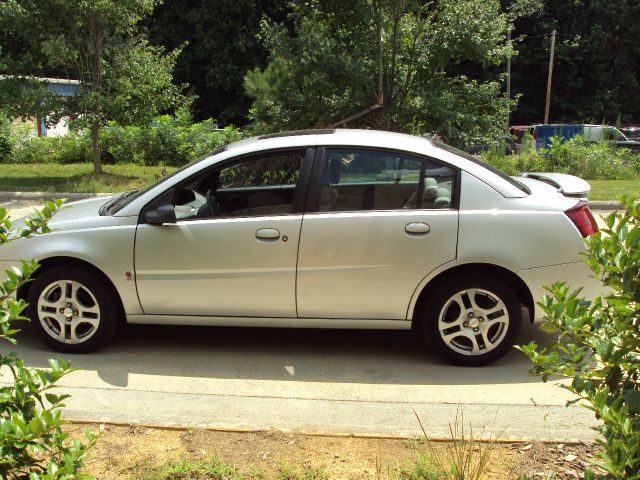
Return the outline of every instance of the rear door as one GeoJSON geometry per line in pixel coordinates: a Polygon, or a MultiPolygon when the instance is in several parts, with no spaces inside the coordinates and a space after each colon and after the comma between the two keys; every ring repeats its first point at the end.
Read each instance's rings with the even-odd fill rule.
{"type": "Polygon", "coordinates": [[[305,214],[302,226],[298,258],[297,291],[298,316],[307,318],[405,319],[412,294],[423,278],[436,268],[456,258],[458,222],[458,188],[459,172],[454,168],[433,160],[399,152],[392,151],[338,147],[319,150],[320,164],[315,175],[315,187],[310,194],[311,211],[305,214]]]}

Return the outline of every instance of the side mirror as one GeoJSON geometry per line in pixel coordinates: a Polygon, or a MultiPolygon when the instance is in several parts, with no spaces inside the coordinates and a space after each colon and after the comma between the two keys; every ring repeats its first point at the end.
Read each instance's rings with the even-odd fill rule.
{"type": "Polygon", "coordinates": [[[174,207],[171,205],[162,205],[157,208],[149,211],[145,213],[145,219],[149,224],[156,225],[162,225],[166,223],[176,223],[176,217],[174,207]]]}

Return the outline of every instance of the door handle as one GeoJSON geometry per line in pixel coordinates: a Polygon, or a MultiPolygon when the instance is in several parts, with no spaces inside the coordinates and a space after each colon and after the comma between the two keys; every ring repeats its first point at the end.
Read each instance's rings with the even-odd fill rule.
{"type": "Polygon", "coordinates": [[[405,232],[409,234],[418,235],[427,235],[430,231],[430,227],[428,224],[420,222],[413,222],[415,223],[410,223],[405,226],[405,232]]]}
{"type": "Polygon", "coordinates": [[[276,229],[267,228],[263,228],[256,231],[256,238],[260,240],[272,240],[270,241],[276,240],[281,237],[280,236],[280,232],[276,229]]]}

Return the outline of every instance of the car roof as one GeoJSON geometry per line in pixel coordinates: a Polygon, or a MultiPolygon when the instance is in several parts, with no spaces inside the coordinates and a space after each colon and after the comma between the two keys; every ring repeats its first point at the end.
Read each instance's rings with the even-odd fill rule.
{"type": "Polygon", "coordinates": [[[334,145],[358,145],[410,151],[427,149],[432,147],[432,143],[424,137],[393,132],[361,129],[318,129],[316,130],[303,130],[282,132],[252,137],[229,144],[225,150],[236,153],[254,151],[301,146],[334,145]]]}

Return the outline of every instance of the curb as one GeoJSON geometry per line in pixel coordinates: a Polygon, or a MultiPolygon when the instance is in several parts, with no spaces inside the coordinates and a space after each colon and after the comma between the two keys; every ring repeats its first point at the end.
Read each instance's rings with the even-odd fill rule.
{"type": "MultiPolygon", "coordinates": [[[[327,432],[313,432],[279,428],[236,428],[209,426],[196,426],[189,424],[176,424],[125,422],[84,419],[73,419],[65,418],[66,424],[79,425],[101,425],[118,427],[141,428],[159,430],[188,432],[197,429],[221,433],[258,434],[267,434],[275,432],[287,435],[290,434],[311,437],[372,439],[400,441],[410,441],[415,440],[416,436],[369,433],[327,432]]],[[[504,444],[539,442],[545,444],[554,444],[562,443],[568,445],[593,445],[595,441],[585,441],[574,439],[570,439],[559,442],[553,439],[540,439],[532,437],[500,437],[488,439],[481,437],[472,439],[475,443],[489,444],[493,443],[504,444]]],[[[451,437],[429,436],[429,442],[442,443],[452,442],[451,437]]]]}
{"type": "Polygon", "coordinates": [[[71,201],[102,197],[113,195],[113,193],[81,193],[59,192],[0,192],[0,201],[8,202],[9,201],[36,201],[41,202],[58,198],[62,198],[71,201]]]}
{"type": "MultiPolygon", "coordinates": [[[[0,192],[0,201],[4,202],[17,201],[44,201],[59,198],[63,198],[72,201],[115,195],[112,193],[76,193],[54,192],[0,192]]],[[[623,208],[619,202],[615,201],[589,201],[589,207],[593,210],[619,210],[623,208]]]]}
{"type": "Polygon", "coordinates": [[[622,210],[623,208],[622,204],[616,201],[589,201],[589,208],[593,210],[622,210]]]}

